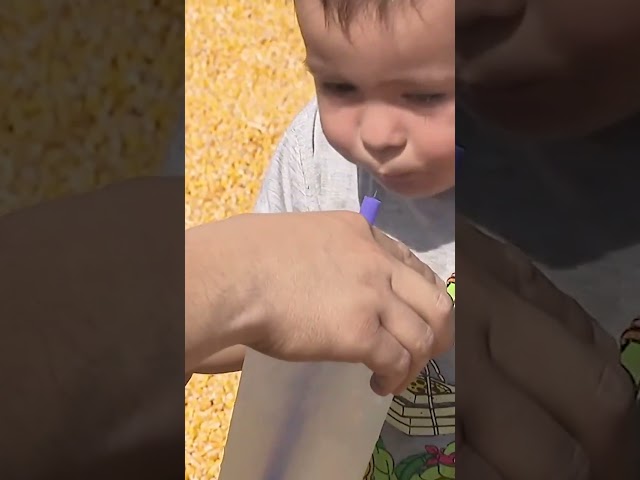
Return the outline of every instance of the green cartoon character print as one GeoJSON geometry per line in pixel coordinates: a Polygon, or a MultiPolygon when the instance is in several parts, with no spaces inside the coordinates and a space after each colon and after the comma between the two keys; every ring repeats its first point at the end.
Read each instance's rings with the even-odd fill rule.
{"type": "Polygon", "coordinates": [[[447,283],[447,291],[451,297],[455,304],[455,272],[448,278],[447,283]]]}
{"type": "Polygon", "coordinates": [[[636,317],[632,322],[630,327],[625,330],[621,336],[621,362],[622,364],[632,377],[636,390],[637,395],[640,388],[640,317],[636,317]]]}
{"type": "Polygon", "coordinates": [[[425,451],[408,457],[401,461],[395,466],[393,458],[385,448],[383,442],[379,440],[363,480],[440,480],[455,479],[455,442],[442,449],[433,446],[425,446],[425,451]]]}
{"type": "Polygon", "coordinates": [[[442,450],[434,446],[425,446],[425,453],[413,455],[401,461],[395,468],[395,473],[398,480],[436,480],[455,479],[455,443],[451,443],[442,450]]]}
{"type": "Polygon", "coordinates": [[[394,461],[392,456],[385,448],[382,439],[379,439],[376,445],[374,452],[368,465],[363,480],[398,480],[398,479],[394,472],[394,461]]]}

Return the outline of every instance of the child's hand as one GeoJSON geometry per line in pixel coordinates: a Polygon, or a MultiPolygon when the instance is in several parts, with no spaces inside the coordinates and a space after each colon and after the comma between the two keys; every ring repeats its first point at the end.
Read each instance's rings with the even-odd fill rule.
{"type": "Polygon", "coordinates": [[[233,286],[227,293],[230,301],[243,304],[245,315],[237,315],[244,338],[236,338],[236,343],[244,344],[273,357],[294,361],[338,361],[364,363],[373,371],[372,389],[382,395],[401,390],[414,379],[430,358],[449,348],[453,342],[453,305],[443,282],[405,247],[369,226],[359,214],[347,212],[325,212],[293,214],[249,215],[233,218],[224,222],[229,253],[224,256],[226,283],[233,286]],[[234,252],[243,252],[234,261],[234,252]]]}
{"type": "Polygon", "coordinates": [[[456,372],[458,447],[457,467],[460,478],[526,480],[559,478],[582,480],[629,480],[638,478],[638,429],[631,378],[619,364],[619,350],[614,341],[577,303],[560,291],[534,267],[530,261],[514,248],[502,245],[458,221],[456,227],[457,283],[464,299],[457,307],[463,309],[458,315],[456,372]]]}

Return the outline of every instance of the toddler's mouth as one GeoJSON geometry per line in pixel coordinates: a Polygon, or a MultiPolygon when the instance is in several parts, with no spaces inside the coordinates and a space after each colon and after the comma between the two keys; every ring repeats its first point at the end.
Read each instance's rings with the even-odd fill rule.
{"type": "Polygon", "coordinates": [[[414,174],[414,172],[404,171],[392,171],[388,172],[381,172],[377,175],[381,178],[387,178],[391,179],[396,178],[400,178],[410,176],[414,174]]]}
{"type": "Polygon", "coordinates": [[[402,189],[413,184],[416,178],[416,172],[405,172],[386,174],[377,175],[379,180],[382,185],[384,185],[393,190],[402,189]]]}
{"type": "Polygon", "coordinates": [[[401,161],[399,162],[392,162],[386,163],[382,165],[378,165],[374,170],[377,176],[382,179],[389,179],[400,178],[416,174],[415,169],[407,168],[406,162],[401,161]]]}

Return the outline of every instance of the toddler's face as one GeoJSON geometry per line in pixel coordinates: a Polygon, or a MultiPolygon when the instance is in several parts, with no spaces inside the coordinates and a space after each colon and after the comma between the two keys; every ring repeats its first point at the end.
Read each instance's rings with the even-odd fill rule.
{"type": "Polygon", "coordinates": [[[348,33],[333,19],[327,22],[319,0],[299,0],[296,4],[297,15],[307,52],[307,65],[315,80],[322,127],[331,145],[348,160],[367,169],[388,189],[409,197],[433,196],[451,188],[455,185],[454,143],[455,139],[455,61],[454,4],[451,0],[430,0],[416,3],[415,9],[408,0],[391,6],[386,23],[363,13],[349,26],[348,33]]]}
{"type": "Polygon", "coordinates": [[[515,132],[542,137],[559,137],[586,134],[614,124],[640,111],[640,64],[636,48],[640,43],[640,2],[633,0],[493,0],[456,0],[456,39],[458,94],[461,100],[484,118],[515,132]]]}

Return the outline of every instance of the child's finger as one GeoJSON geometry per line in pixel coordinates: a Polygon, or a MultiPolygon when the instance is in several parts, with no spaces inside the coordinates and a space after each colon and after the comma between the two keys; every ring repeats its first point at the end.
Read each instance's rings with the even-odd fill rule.
{"type": "Polygon", "coordinates": [[[396,297],[386,303],[384,312],[381,319],[382,326],[394,336],[398,342],[411,354],[411,363],[406,377],[396,379],[396,384],[393,389],[394,393],[403,390],[409,383],[415,379],[433,355],[434,337],[433,332],[429,326],[414,310],[398,297],[396,297]]]}

